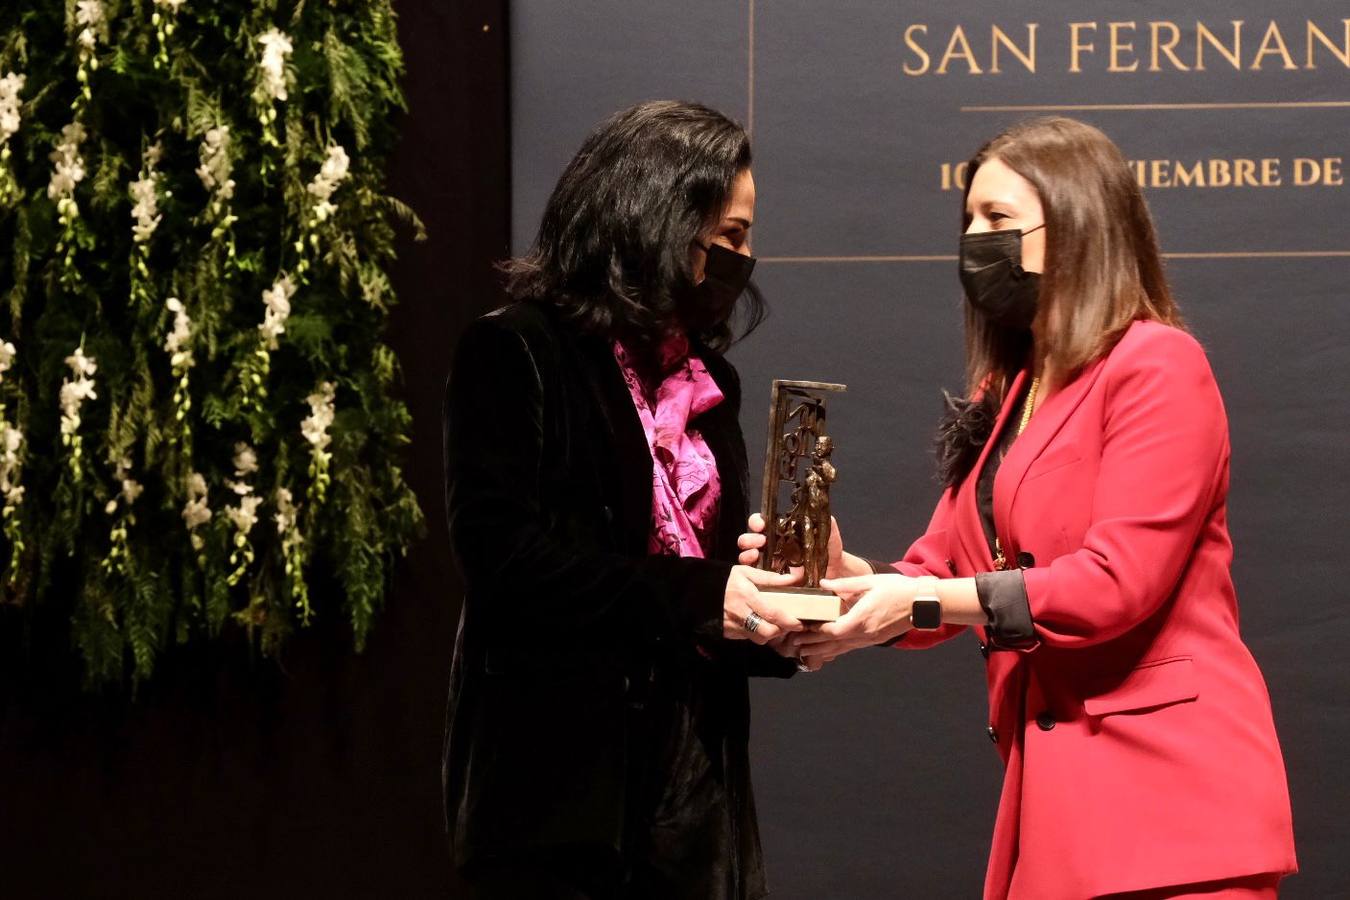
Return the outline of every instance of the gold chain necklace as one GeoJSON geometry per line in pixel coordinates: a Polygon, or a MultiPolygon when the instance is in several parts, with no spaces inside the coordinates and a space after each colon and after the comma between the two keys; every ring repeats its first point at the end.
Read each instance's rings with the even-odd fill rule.
{"type": "MultiPolygon", "coordinates": [[[[1033,413],[1035,401],[1038,394],[1041,380],[1039,377],[1034,377],[1030,386],[1018,427],[1015,436],[1020,436],[1025,430],[1033,413]]],[[[994,571],[1003,571],[1009,568],[1007,560],[998,537],[996,535],[994,545],[995,550],[994,563],[994,571]]]]}
{"type": "Polygon", "coordinates": [[[1024,432],[1034,411],[1034,407],[1041,381],[1039,377],[1034,377],[1030,386],[1018,429],[1016,433],[1019,437],[1024,432]]]}

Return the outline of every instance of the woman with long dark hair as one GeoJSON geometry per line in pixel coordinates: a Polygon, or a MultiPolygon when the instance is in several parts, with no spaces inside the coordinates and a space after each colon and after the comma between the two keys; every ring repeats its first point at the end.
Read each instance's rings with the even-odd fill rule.
{"type": "Polygon", "coordinates": [[[505,265],[512,304],[473,323],[461,339],[445,397],[446,501],[453,546],[467,586],[453,665],[444,770],[448,822],[456,859],[480,897],[754,898],[766,894],[748,767],[748,675],[789,676],[796,666],[771,646],[802,625],[767,603],[757,586],[783,586],[793,579],[735,565],[736,538],[746,514],[746,453],[738,423],[739,383],[723,352],[732,341],[734,317],[749,331],[763,316],[762,302],[749,284],[754,196],[749,138],[737,124],[705,106],[652,101],[617,114],[590,135],[564,171],[547,205],[533,249],[505,265]]]}
{"type": "MultiPolygon", "coordinates": [[[[940,463],[946,487],[926,533],[894,564],[870,563],[832,546],[828,586],[853,604],[839,621],[789,638],[812,668],[862,646],[929,647],[974,626],[987,664],[990,711],[988,731],[1007,767],[986,879],[985,898],[1043,900],[1275,897],[1280,877],[1296,869],[1286,777],[1264,679],[1239,634],[1226,512],[1230,448],[1224,406],[1203,349],[1186,330],[1164,275],[1152,221],[1132,171],[1116,146],[1097,129],[1062,117],[1020,124],[992,140],[970,161],[959,270],[967,298],[967,399],[956,401],[941,432],[940,463]]],[[[763,535],[746,533],[742,563],[756,561],[763,535]]]]}

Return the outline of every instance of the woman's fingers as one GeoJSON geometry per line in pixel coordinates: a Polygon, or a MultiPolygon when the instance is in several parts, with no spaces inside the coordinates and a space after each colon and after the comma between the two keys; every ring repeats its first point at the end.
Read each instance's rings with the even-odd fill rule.
{"type": "Polygon", "coordinates": [[[767,544],[767,537],[761,533],[763,526],[763,519],[756,514],[750,517],[748,524],[752,531],[740,534],[737,543],[738,548],[741,552],[738,557],[738,562],[743,565],[753,566],[758,563],[760,556],[760,549],[767,544]]]}
{"type": "Polygon", "coordinates": [[[844,578],[821,579],[822,588],[829,590],[841,596],[845,595],[861,593],[870,589],[875,585],[875,579],[879,576],[871,575],[863,575],[844,578]]]}
{"type": "Polygon", "coordinates": [[[789,587],[794,586],[800,575],[791,572],[785,573],[772,572],[754,568],[746,568],[740,573],[758,588],[789,587]]]}
{"type": "Polygon", "coordinates": [[[737,640],[746,640],[762,645],[782,638],[783,630],[766,618],[751,610],[744,615],[728,610],[724,610],[723,636],[728,639],[737,640]]]}
{"type": "Polygon", "coordinates": [[[800,655],[804,658],[809,657],[826,661],[830,660],[858,648],[854,643],[847,640],[833,639],[804,647],[800,655]]]}
{"type": "Polygon", "coordinates": [[[771,603],[762,600],[757,602],[758,608],[754,611],[760,618],[775,625],[777,630],[792,632],[797,632],[802,630],[806,627],[797,619],[771,603]]]}
{"type": "Polygon", "coordinates": [[[790,573],[769,572],[742,565],[735,568],[729,577],[724,605],[723,635],[731,639],[747,639],[761,645],[780,638],[784,631],[799,631],[804,627],[798,620],[777,607],[769,598],[761,593],[760,588],[768,589],[791,586],[798,580],[790,573]]]}
{"type": "Polygon", "coordinates": [[[808,672],[817,672],[827,664],[832,662],[838,657],[834,655],[816,654],[803,654],[799,659],[799,667],[808,672]]]}
{"type": "Polygon", "coordinates": [[[738,548],[742,550],[751,549],[757,549],[763,547],[767,540],[766,536],[760,533],[742,533],[738,539],[738,548]]]}
{"type": "Polygon", "coordinates": [[[837,641],[839,636],[823,633],[819,627],[796,633],[790,636],[791,641],[804,652],[816,653],[817,646],[837,641]]]}

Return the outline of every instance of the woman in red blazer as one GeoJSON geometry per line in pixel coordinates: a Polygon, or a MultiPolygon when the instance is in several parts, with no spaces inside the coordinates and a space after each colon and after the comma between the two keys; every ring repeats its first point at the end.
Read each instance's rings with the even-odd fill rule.
{"type": "MultiPolygon", "coordinates": [[[[1263,677],[1239,634],[1226,513],[1230,455],[1225,409],[1203,349],[1184,329],[1163,274],[1153,226],[1137,184],[1121,153],[1099,130],[1057,117],[1025,123],[990,141],[971,162],[960,263],[967,299],[968,400],[954,402],[941,434],[941,461],[947,486],[925,534],[894,564],[871,563],[833,546],[829,586],[854,604],[839,621],[793,637],[811,668],[862,646],[929,647],[973,626],[987,660],[990,736],[1007,765],[985,885],[985,897],[1039,900],[1096,898],[1275,897],[1280,876],[1297,870],[1285,773],[1263,677]]],[[[745,534],[741,562],[755,562],[762,535],[745,534]]]]}

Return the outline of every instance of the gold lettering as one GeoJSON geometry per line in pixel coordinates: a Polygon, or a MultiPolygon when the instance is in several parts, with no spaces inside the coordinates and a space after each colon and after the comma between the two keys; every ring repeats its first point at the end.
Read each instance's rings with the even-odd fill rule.
{"type": "Polygon", "coordinates": [[[1324,183],[1328,186],[1343,186],[1345,183],[1342,164],[1343,157],[1324,158],[1323,167],[1325,174],[1325,178],[1324,183]]]}
{"type": "Polygon", "coordinates": [[[1197,160],[1189,170],[1178,162],[1175,173],[1175,182],[1177,187],[1204,187],[1205,183],[1203,162],[1197,160]]]}
{"type": "MultiPolygon", "coordinates": [[[[1185,161],[1167,159],[1131,160],[1127,162],[1139,186],[1146,189],[1248,187],[1257,188],[1276,188],[1284,185],[1283,160],[1279,158],[1239,159],[1216,159],[1185,161]]],[[[1300,158],[1293,161],[1293,184],[1302,187],[1321,184],[1334,185],[1344,184],[1340,157],[1322,159],[1300,158]]]]}
{"type": "Polygon", "coordinates": [[[966,59],[969,74],[974,75],[982,74],[962,27],[958,25],[954,31],[935,74],[946,74],[950,62],[955,59],[966,59]]]}
{"type": "Polygon", "coordinates": [[[1094,22],[1085,23],[1070,23],[1071,37],[1071,61],[1070,72],[1077,73],[1082,71],[1080,63],[1080,52],[1085,51],[1090,53],[1095,51],[1094,45],[1090,43],[1086,44],[1080,42],[1080,32],[1085,29],[1096,30],[1098,25],[1094,22]]]}
{"type": "Polygon", "coordinates": [[[1209,183],[1211,187],[1226,187],[1232,184],[1232,177],[1231,168],[1227,160],[1219,159],[1210,159],[1209,164],[1209,183]]]}
{"type": "Polygon", "coordinates": [[[1261,183],[1263,187],[1279,187],[1282,183],[1282,177],[1280,171],[1280,160],[1276,158],[1264,158],[1261,162],[1261,183]]]}
{"type": "Polygon", "coordinates": [[[1263,57],[1267,55],[1280,55],[1284,61],[1283,69],[1294,70],[1298,68],[1290,55],[1277,23],[1273,19],[1269,25],[1258,51],[1250,68],[1256,71],[1261,70],[1263,57]],[[1271,43],[1277,46],[1272,48],[1271,43]]]}
{"type": "Polygon", "coordinates": [[[1342,167],[1342,157],[1330,157],[1319,160],[1308,158],[1299,158],[1295,160],[1294,173],[1294,185],[1300,187],[1320,185],[1335,187],[1343,186],[1345,182],[1342,167]]]}
{"type": "Polygon", "coordinates": [[[1233,27],[1233,47],[1231,51],[1219,41],[1215,34],[1206,27],[1203,22],[1196,22],[1197,34],[1196,57],[1195,71],[1205,71],[1204,58],[1204,45],[1206,41],[1223,55],[1237,71],[1241,69],[1241,38],[1242,20],[1235,20],[1231,23],[1233,27]]]}
{"type": "Polygon", "coordinates": [[[1155,72],[1162,71],[1158,61],[1160,52],[1168,57],[1175,68],[1181,71],[1189,71],[1188,67],[1176,56],[1174,49],[1179,42],[1181,37],[1180,30],[1175,23],[1163,21],[1150,22],[1152,54],[1152,62],[1148,70],[1155,72]],[[1170,32],[1170,38],[1165,42],[1160,42],[1158,33],[1165,28],[1170,32]]]}
{"type": "Polygon", "coordinates": [[[1132,54],[1134,49],[1133,40],[1127,43],[1120,41],[1120,31],[1127,29],[1133,32],[1136,27],[1136,22],[1109,22],[1110,42],[1110,59],[1109,72],[1132,72],[1137,70],[1139,64],[1137,58],[1127,66],[1120,65],[1120,55],[1122,51],[1132,54]]]}
{"type": "Polygon", "coordinates": [[[1334,45],[1323,31],[1311,20],[1307,21],[1307,48],[1306,69],[1315,69],[1314,52],[1314,36],[1347,68],[1350,68],[1350,19],[1343,20],[1345,28],[1345,44],[1343,50],[1334,45]]]}
{"type": "Polygon", "coordinates": [[[1036,70],[1036,33],[1039,25],[1035,23],[1027,23],[1028,47],[1025,53],[996,25],[992,26],[992,64],[990,70],[990,74],[1000,74],[999,55],[999,48],[1000,44],[1006,47],[1013,55],[1017,57],[1028,71],[1034,74],[1036,70]]]}
{"type": "Polygon", "coordinates": [[[928,73],[931,63],[930,56],[926,51],[914,38],[915,33],[926,34],[929,26],[918,24],[911,25],[905,30],[904,37],[905,43],[921,61],[916,67],[906,63],[903,67],[904,74],[912,76],[920,76],[928,73]]]}
{"type": "Polygon", "coordinates": [[[954,189],[964,191],[966,187],[966,182],[969,162],[961,162],[954,165],[950,163],[941,163],[941,190],[950,191],[954,189]]]}
{"type": "Polygon", "coordinates": [[[1294,161],[1294,185],[1300,187],[1305,187],[1319,182],[1321,178],[1321,166],[1318,160],[1297,157],[1294,161]]]}

